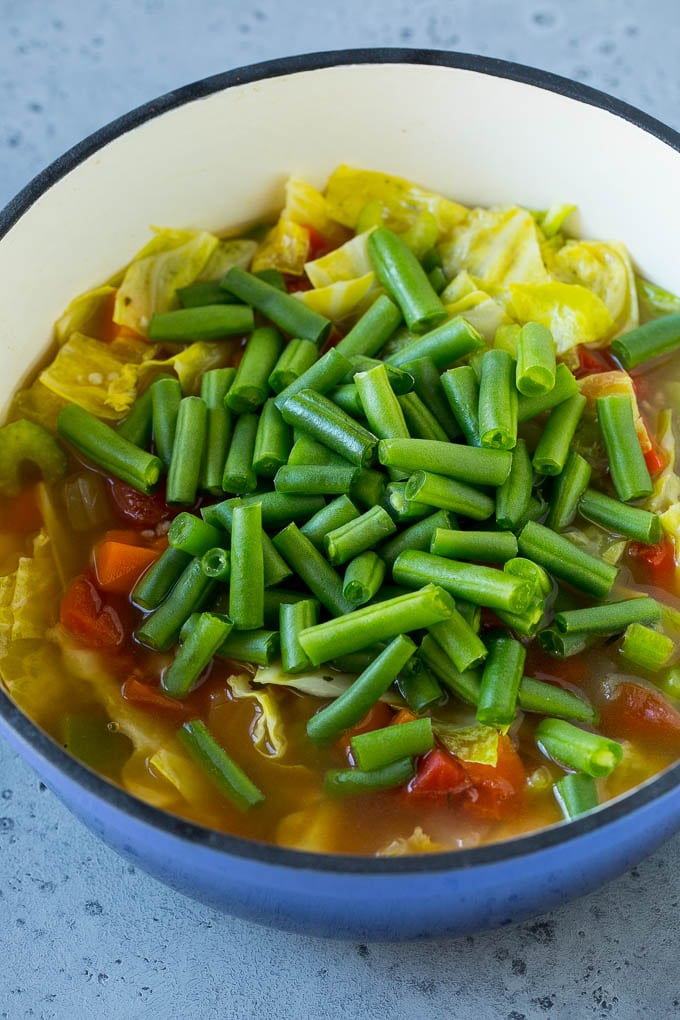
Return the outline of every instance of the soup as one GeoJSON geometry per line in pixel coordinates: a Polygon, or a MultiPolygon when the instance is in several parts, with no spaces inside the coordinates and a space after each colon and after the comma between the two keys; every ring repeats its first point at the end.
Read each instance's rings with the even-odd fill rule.
{"type": "Polygon", "coordinates": [[[55,347],[31,383],[16,394],[0,436],[0,676],[19,706],[79,760],[142,799],[208,827],[291,848],[356,854],[424,853],[502,840],[583,814],[654,776],[680,755],[680,609],[675,551],[680,485],[674,470],[680,299],[636,276],[624,245],[568,238],[568,205],[535,213],[515,206],[472,210],[392,175],[339,166],[322,193],[292,178],[279,219],[230,238],[199,230],[163,229],[111,280],[74,299],[55,326],[55,347]]]}

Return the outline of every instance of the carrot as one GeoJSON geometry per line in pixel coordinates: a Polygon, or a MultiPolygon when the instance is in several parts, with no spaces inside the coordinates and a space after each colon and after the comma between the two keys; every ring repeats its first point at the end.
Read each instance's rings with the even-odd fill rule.
{"type": "Polygon", "coordinates": [[[0,526],[8,531],[12,531],[27,535],[40,529],[43,523],[42,516],[37,501],[37,490],[35,484],[5,502],[0,511],[0,526]]]}
{"type": "Polygon", "coordinates": [[[130,593],[141,575],[159,556],[157,551],[125,542],[105,539],[96,546],[93,553],[94,565],[98,587],[104,592],[126,595],[130,593]]]}
{"type": "Polygon", "coordinates": [[[390,721],[390,725],[399,724],[415,721],[418,717],[407,708],[403,708],[393,715],[390,721]]]}

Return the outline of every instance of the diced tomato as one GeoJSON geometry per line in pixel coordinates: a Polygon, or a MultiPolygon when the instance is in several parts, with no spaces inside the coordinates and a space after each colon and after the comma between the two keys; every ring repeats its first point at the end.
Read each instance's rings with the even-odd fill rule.
{"type": "Polygon", "coordinates": [[[149,496],[140,492],[123,482],[115,479],[111,484],[111,494],[114,507],[121,519],[126,522],[140,528],[152,528],[164,521],[169,519],[178,512],[177,508],[169,507],[166,501],[165,488],[162,486],[149,496]]]}
{"type": "Polygon", "coordinates": [[[661,693],[639,684],[626,681],[617,684],[612,697],[605,702],[601,709],[601,727],[608,735],[621,738],[635,739],[655,744],[671,745],[680,749],[680,714],[664,697],[661,693]]]}
{"type": "Polygon", "coordinates": [[[522,762],[507,734],[499,737],[497,765],[495,767],[476,763],[466,763],[465,768],[471,784],[463,796],[463,805],[467,810],[476,815],[487,819],[502,820],[512,817],[521,809],[526,778],[522,762]]]}
{"type": "Polygon", "coordinates": [[[37,501],[36,486],[31,486],[5,502],[0,512],[0,526],[10,532],[16,532],[23,535],[28,535],[40,529],[42,525],[42,516],[37,501]]]}
{"type": "Polygon", "coordinates": [[[310,244],[307,261],[313,261],[328,253],[335,246],[312,226],[305,225],[306,230],[308,231],[310,244]]]}
{"type": "Polygon", "coordinates": [[[193,709],[184,702],[167,696],[155,685],[143,682],[139,677],[131,676],[122,684],[122,695],[125,700],[137,706],[179,721],[190,718],[193,709]]]}
{"type": "Polygon", "coordinates": [[[288,294],[306,291],[312,288],[311,282],[306,275],[284,274],[284,278],[288,294]]]}
{"type": "Polygon", "coordinates": [[[673,589],[676,569],[674,542],[666,536],[661,542],[652,545],[636,542],[629,543],[628,550],[628,555],[633,562],[631,565],[638,581],[668,590],[673,589]]]}
{"type": "Polygon", "coordinates": [[[577,348],[579,363],[578,367],[574,373],[577,379],[585,376],[618,369],[619,367],[607,349],[593,348],[583,344],[579,344],[577,348]]]}
{"type": "Polygon", "coordinates": [[[351,738],[359,734],[382,728],[390,725],[394,714],[392,709],[385,702],[377,701],[363,718],[339,738],[338,745],[352,762],[350,743],[351,738]]]}
{"type": "Polygon", "coordinates": [[[76,637],[89,647],[96,648],[114,649],[120,647],[125,637],[124,629],[119,615],[113,607],[105,602],[92,581],[86,574],[80,574],[71,584],[63,596],[60,607],[60,622],[76,637]]]}
{"type": "Polygon", "coordinates": [[[653,477],[660,473],[666,467],[668,459],[665,453],[650,434],[650,440],[653,446],[644,455],[645,462],[650,475],[653,477]]]}
{"type": "Polygon", "coordinates": [[[158,552],[136,544],[131,544],[106,538],[93,549],[93,561],[98,587],[100,591],[122,595],[129,595],[142,574],[158,557],[158,552]]]}
{"type": "Polygon", "coordinates": [[[456,757],[439,747],[435,747],[419,759],[416,775],[410,781],[406,790],[410,796],[447,798],[460,794],[470,786],[470,779],[463,763],[456,757]]]}

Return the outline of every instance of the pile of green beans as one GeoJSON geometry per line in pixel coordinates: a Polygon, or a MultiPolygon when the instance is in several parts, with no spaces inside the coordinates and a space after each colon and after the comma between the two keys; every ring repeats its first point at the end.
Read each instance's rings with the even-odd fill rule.
{"type": "MultiPolygon", "coordinates": [[[[433,276],[396,233],[378,226],[367,244],[383,292],[337,344],[324,349],[333,324],[287,292],[280,277],[231,268],[222,281],[182,288],[180,308],[152,317],[149,337],[172,344],[246,337],[239,366],[211,369],[201,379],[199,395],[184,392],[174,374],[157,377],[116,431],[72,404],[59,414],[59,433],[99,468],[148,494],[166,474],[167,502],[183,508],[169,530],[169,547],[138,581],[131,599],[143,614],[135,635],[140,644],[162,651],[180,646],[161,681],[169,697],[187,698],[215,657],[268,666],[279,659],[290,676],[315,668],[350,668],[359,675],[349,688],[311,717],[306,731],[314,744],[328,744],[354,725],[393,686],[417,719],[352,738],[355,767],[328,772],[325,788],[335,796],[400,785],[413,777],[416,759],[434,746],[430,714],[448,696],[473,706],[479,723],[505,731],[519,710],[543,716],[535,731],[538,747],[567,771],[554,790],[567,818],[598,804],[594,780],[609,773],[621,759],[621,745],[581,727],[597,725],[597,712],[585,699],[523,674],[528,641],[535,639],[556,658],[579,653],[600,635],[623,634],[622,656],[642,669],[655,670],[671,661],[676,645],[662,629],[662,606],[650,596],[631,598],[617,589],[618,568],[571,541],[568,529],[579,519],[622,538],[654,544],[663,537],[659,516],[632,504],[651,493],[651,481],[635,431],[633,401],[627,396],[599,396],[595,408],[611,471],[612,491],[593,489],[590,466],[572,446],[587,404],[566,364],[557,363],[551,331],[535,322],[518,329],[517,357],[487,344],[465,318],[450,318],[440,298],[443,274],[433,276]],[[481,609],[496,616],[493,629],[480,629],[481,609]],[[573,607],[554,612],[555,600],[566,593],[573,607]],[[378,356],[391,341],[389,357],[378,356]]],[[[197,720],[184,726],[180,739],[222,792],[243,809],[259,804],[263,796],[197,720]]],[[[656,322],[614,342],[613,350],[628,367],[680,343],[675,315],[666,328],[656,322]]]]}

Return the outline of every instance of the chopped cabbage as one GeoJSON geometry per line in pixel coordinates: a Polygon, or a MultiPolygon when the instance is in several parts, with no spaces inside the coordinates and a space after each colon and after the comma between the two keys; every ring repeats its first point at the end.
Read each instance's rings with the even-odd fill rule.
{"type": "Polygon", "coordinates": [[[418,825],[409,837],[399,837],[377,852],[377,856],[391,857],[408,855],[418,853],[428,853],[443,852],[450,848],[445,845],[433,842],[429,835],[418,825]]]}
{"type": "Polygon", "coordinates": [[[488,344],[492,344],[497,332],[500,327],[511,323],[510,319],[502,305],[483,290],[475,290],[452,304],[446,304],[446,311],[450,318],[461,316],[481,334],[488,344]]]}
{"type": "Polygon", "coordinates": [[[534,219],[527,210],[516,207],[509,208],[473,209],[467,218],[454,227],[450,241],[440,246],[443,268],[447,277],[453,277],[464,269],[485,288],[493,292],[514,283],[539,285],[548,283],[550,278],[542,259],[537,227],[534,219]]]}
{"type": "Polygon", "coordinates": [[[253,690],[250,684],[250,678],[245,674],[230,676],[228,683],[234,697],[238,699],[251,699],[255,701],[257,706],[257,717],[251,731],[254,746],[263,756],[278,758],[285,756],[287,748],[287,741],[284,730],[283,722],[275,696],[269,690],[253,690]]]}
{"type": "Polygon", "coordinates": [[[157,374],[173,369],[179,380],[184,395],[196,395],[200,392],[201,378],[204,373],[214,368],[224,367],[230,363],[236,341],[217,341],[219,342],[200,341],[190,344],[184,349],[166,359],[158,360],[149,360],[139,365],[133,364],[124,365],[119,380],[113,380],[111,388],[117,394],[125,394],[130,401],[128,410],[134,400],[137,392],[146,388],[157,374]]]}
{"type": "Polygon", "coordinates": [[[254,273],[271,268],[286,274],[302,275],[309,255],[310,247],[310,238],[308,230],[304,226],[282,217],[267,234],[253,258],[251,267],[254,273]]]}
{"type": "Polygon", "coordinates": [[[680,312],[680,297],[655,284],[650,282],[639,276],[635,276],[635,281],[641,322],[645,322],[663,315],[680,312]]]}
{"type": "Polygon", "coordinates": [[[434,731],[438,739],[450,753],[464,761],[496,766],[497,761],[499,733],[497,729],[479,723],[463,727],[440,721],[433,717],[432,723],[434,731]]]}
{"type": "Polygon", "coordinates": [[[510,313],[519,323],[538,322],[550,328],[554,338],[558,355],[562,354],[579,344],[590,343],[607,338],[613,329],[613,320],[607,307],[597,295],[582,285],[551,281],[542,283],[510,283],[510,313]]]}
{"type": "Polygon", "coordinates": [[[360,315],[378,294],[374,273],[370,272],[365,275],[352,280],[340,281],[320,288],[296,292],[294,296],[308,307],[322,315],[339,323],[352,315],[360,315]]]}
{"type": "Polygon", "coordinates": [[[359,216],[366,205],[379,201],[386,213],[385,225],[401,233],[412,225],[423,212],[431,213],[437,225],[440,240],[448,235],[454,226],[464,220],[468,212],[466,208],[439,195],[426,190],[403,178],[375,171],[368,171],[340,165],[332,174],[328,181],[325,194],[328,213],[333,219],[355,230],[359,216]]]}
{"type": "Polygon", "coordinates": [[[322,288],[340,281],[347,281],[362,277],[374,271],[368,248],[368,240],[371,230],[357,235],[336,249],[317,259],[306,263],[305,268],[306,274],[315,288],[322,288]]]}
{"type": "Polygon", "coordinates": [[[566,242],[549,261],[548,266],[556,279],[566,283],[582,285],[600,298],[609,311],[612,321],[610,336],[601,339],[609,339],[614,335],[630,331],[639,325],[638,301],[634,273],[629,254],[624,244],[572,240],[566,242]]]}
{"type": "MultiPolygon", "coordinates": [[[[82,333],[87,331],[89,326],[94,323],[110,301],[117,288],[107,284],[93,289],[80,295],[71,302],[55,324],[55,336],[59,344],[63,343],[75,332],[82,333]]],[[[91,331],[96,333],[96,328],[91,331]]]]}
{"type": "Polygon", "coordinates": [[[285,204],[280,217],[304,226],[313,228],[328,242],[335,245],[342,244],[347,238],[347,231],[331,216],[326,199],[317,189],[307,182],[297,177],[291,177],[287,180],[285,191],[286,195],[285,204]]]}
{"type": "Polygon", "coordinates": [[[2,589],[0,593],[0,657],[7,654],[10,642],[31,639],[41,639],[48,628],[54,624],[61,590],[61,586],[53,552],[53,543],[43,528],[34,539],[32,557],[21,557],[15,572],[2,578],[2,589]]]}
{"type": "Polygon", "coordinates": [[[138,254],[126,270],[116,296],[113,319],[118,324],[126,327],[142,335],[146,335],[151,316],[156,312],[168,311],[178,305],[176,290],[195,282],[202,272],[219,243],[219,238],[205,231],[159,229],[155,236],[138,254]]]}
{"type": "Polygon", "coordinates": [[[546,210],[532,214],[546,239],[551,239],[560,233],[571,213],[575,211],[577,206],[569,204],[556,204],[546,210]]]}
{"type": "MultiPolygon", "coordinates": [[[[279,665],[264,667],[259,667],[251,682],[261,685],[272,685],[290,688],[309,696],[325,699],[337,697],[342,694],[349,688],[356,678],[355,674],[322,671],[297,674],[288,674],[283,672],[279,665]]],[[[380,699],[389,704],[400,707],[404,707],[404,701],[394,690],[390,689],[380,699]]]]}
{"type": "Polygon", "coordinates": [[[198,277],[196,281],[212,281],[221,279],[233,266],[238,266],[244,269],[248,268],[257,249],[257,242],[249,239],[225,239],[218,243],[198,277]]]}
{"type": "Polygon", "coordinates": [[[29,388],[20,390],[13,397],[7,416],[9,421],[25,418],[40,425],[52,432],[56,432],[58,415],[68,401],[54,393],[37,378],[29,388]]]}

